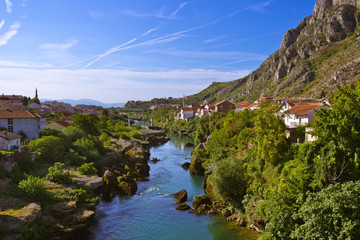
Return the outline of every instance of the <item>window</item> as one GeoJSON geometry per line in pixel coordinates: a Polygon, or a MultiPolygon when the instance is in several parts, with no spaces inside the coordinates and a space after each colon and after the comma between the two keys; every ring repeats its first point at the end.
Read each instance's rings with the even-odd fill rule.
{"type": "Polygon", "coordinates": [[[8,125],[13,125],[13,119],[8,119],[8,125]]]}
{"type": "Polygon", "coordinates": [[[13,131],[13,126],[8,126],[8,132],[9,132],[13,133],[14,129],[13,131]]]}

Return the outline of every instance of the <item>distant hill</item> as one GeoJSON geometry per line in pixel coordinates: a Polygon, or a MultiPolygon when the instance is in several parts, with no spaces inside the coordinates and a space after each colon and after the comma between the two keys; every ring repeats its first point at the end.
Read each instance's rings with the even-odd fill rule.
{"type": "Polygon", "coordinates": [[[294,29],[288,30],[284,37],[279,50],[267,58],[259,68],[243,78],[228,82],[215,82],[205,89],[189,99],[188,103],[202,103],[206,100],[209,104],[226,99],[234,102],[244,100],[254,100],[262,96],[280,96],[289,97],[304,96],[321,98],[329,92],[335,91],[337,86],[353,84],[360,75],[360,0],[317,0],[313,14],[307,17],[294,29]]]}
{"type": "Polygon", "coordinates": [[[101,106],[104,108],[117,107],[121,107],[121,108],[125,106],[125,103],[104,103],[96,100],[90,99],[80,99],[76,100],[72,99],[61,99],[57,100],[51,99],[40,99],[41,102],[48,101],[55,101],[67,103],[71,104],[73,106],[80,104],[88,105],[92,105],[101,106]]]}

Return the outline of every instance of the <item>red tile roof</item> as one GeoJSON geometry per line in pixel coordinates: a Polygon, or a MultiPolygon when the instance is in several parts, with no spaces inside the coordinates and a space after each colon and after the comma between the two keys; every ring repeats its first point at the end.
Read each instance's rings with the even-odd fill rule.
{"type": "Polygon", "coordinates": [[[193,108],[189,107],[185,107],[184,109],[183,107],[183,111],[196,111],[199,109],[196,107],[191,107],[193,108]]]}
{"type": "Polygon", "coordinates": [[[71,126],[69,125],[71,124],[65,121],[59,121],[55,122],[57,123],[65,127],[71,126]]]}
{"type": "Polygon", "coordinates": [[[246,107],[251,104],[249,101],[242,101],[244,102],[235,103],[235,108],[242,108],[246,107]]]}
{"type": "Polygon", "coordinates": [[[284,99],[286,97],[277,97],[273,99],[276,101],[280,101],[284,99]]]}
{"type": "Polygon", "coordinates": [[[220,104],[227,103],[233,105],[234,105],[234,104],[227,101],[228,100],[223,100],[223,101],[216,103],[215,106],[222,105],[220,104]]]}
{"type": "Polygon", "coordinates": [[[305,104],[303,105],[298,105],[291,108],[288,110],[284,112],[287,113],[298,115],[305,115],[316,108],[322,105],[320,104],[305,104]]]}
{"type": "Polygon", "coordinates": [[[33,113],[27,110],[0,110],[0,119],[31,119],[40,118],[44,118],[43,116],[37,113],[33,113]]]}

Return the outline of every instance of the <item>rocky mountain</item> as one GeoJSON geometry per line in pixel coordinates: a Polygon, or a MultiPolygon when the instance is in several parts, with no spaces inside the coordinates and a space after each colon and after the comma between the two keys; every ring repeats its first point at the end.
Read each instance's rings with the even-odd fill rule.
{"type": "Polygon", "coordinates": [[[360,0],[318,0],[315,5],[313,14],[303,19],[297,27],[286,32],[281,43],[280,49],[267,58],[258,69],[243,78],[229,82],[214,82],[207,88],[191,98],[190,102],[202,102],[206,99],[209,103],[226,99],[233,101],[246,100],[253,100],[262,95],[271,96],[304,96],[321,97],[330,91],[334,91],[338,85],[345,85],[355,81],[360,75],[360,0]]]}

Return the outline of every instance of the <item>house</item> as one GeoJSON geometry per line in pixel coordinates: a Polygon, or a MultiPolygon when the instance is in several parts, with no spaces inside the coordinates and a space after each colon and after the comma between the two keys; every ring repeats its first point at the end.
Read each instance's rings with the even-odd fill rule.
{"type": "Polygon", "coordinates": [[[37,113],[33,113],[27,110],[14,110],[16,111],[8,110],[0,110],[0,127],[6,128],[8,132],[15,133],[24,132],[28,139],[39,139],[39,132],[46,127],[46,118],[37,113]]]}
{"type": "Polygon", "coordinates": [[[272,100],[276,103],[279,104],[285,104],[283,103],[287,102],[288,98],[284,97],[276,97],[272,100]]]}
{"type": "Polygon", "coordinates": [[[46,128],[53,129],[60,131],[65,128],[69,126],[71,124],[65,121],[55,121],[57,122],[52,122],[47,124],[46,127],[46,128]]]}
{"type": "Polygon", "coordinates": [[[285,125],[289,127],[295,127],[299,126],[306,125],[314,120],[314,112],[318,109],[323,107],[321,103],[309,103],[307,104],[297,105],[289,109],[284,112],[285,114],[284,121],[285,119],[285,125]]]}
{"type": "Polygon", "coordinates": [[[249,101],[244,101],[242,102],[236,103],[235,106],[235,112],[240,112],[244,110],[247,106],[251,104],[249,101]]]}
{"type": "Polygon", "coordinates": [[[18,150],[20,153],[21,151],[21,136],[17,134],[12,133],[7,131],[1,131],[0,134],[0,150],[4,150],[8,151],[13,150],[18,150]]]}
{"type": "Polygon", "coordinates": [[[225,100],[224,100],[220,102],[215,104],[215,112],[222,112],[227,113],[232,110],[235,110],[235,104],[229,102],[225,100]]]}
{"type": "Polygon", "coordinates": [[[189,119],[190,118],[194,117],[196,112],[197,112],[198,108],[196,107],[185,107],[181,109],[179,116],[179,120],[189,119]]]}

